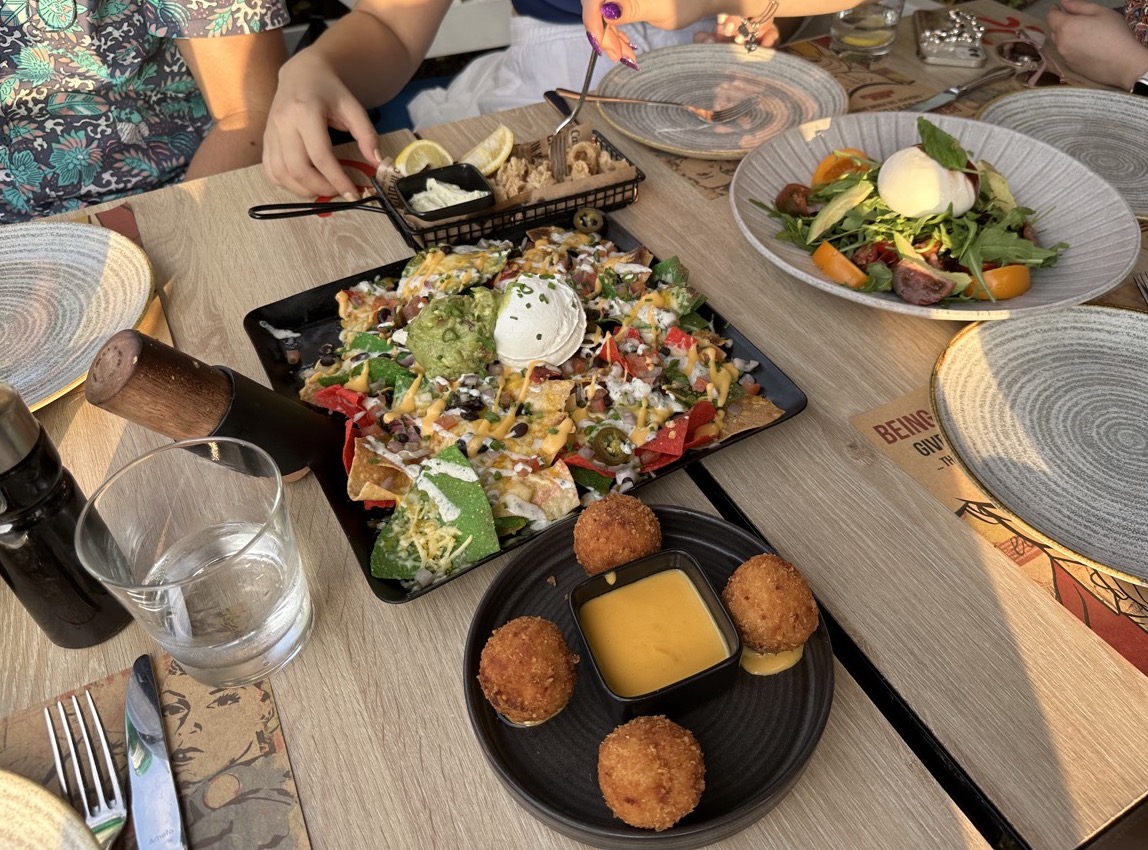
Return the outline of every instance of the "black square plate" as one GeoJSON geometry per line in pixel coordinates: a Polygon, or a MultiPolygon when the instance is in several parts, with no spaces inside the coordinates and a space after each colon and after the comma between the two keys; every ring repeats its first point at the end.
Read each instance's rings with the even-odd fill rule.
{"type": "MultiPolygon", "coordinates": [[[[244,319],[244,326],[275,392],[297,400],[302,383],[301,372],[317,361],[321,344],[338,344],[341,329],[335,293],[364,281],[400,276],[408,261],[402,260],[310,289],[251,311],[244,319]],[[273,330],[291,330],[301,335],[291,340],[302,359],[295,366],[288,361],[288,348],[273,330]]],[[[370,557],[380,520],[385,521],[386,511],[366,511],[346,496],[346,476],[337,462],[314,469],[373,592],[382,600],[393,603],[407,602],[444,585],[447,581],[498,556],[494,554],[429,586],[410,589],[397,580],[377,579],[370,572],[370,557]]],[[[719,443],[711,443],[689,451],[680,459],[638,479],[636,487],[681,468],[699,458],[795,416],[805,408],[808,399],[802,390],[733,326],[705,304],[698,312],[712,321],[716,332],[731,342],[727,350],[730,356],[759,362],[749,374],[761,385],[763,393],[785,414],[762,428],[743,431],[719,443]]],[[[603,235],[625,251],[643,244],[622,228],[607,219],[603,235]]],[[[526,529],[502,541],[504,553],[540,533],[526,529]]],[[[499,234],[497,238],[519,241],[525,236],[525,227],[499,234]]],[[[549,223],[569,227],[568,217],[549,223]]],[[[548,224],[540,221],[530,229],[548,224]]]]}

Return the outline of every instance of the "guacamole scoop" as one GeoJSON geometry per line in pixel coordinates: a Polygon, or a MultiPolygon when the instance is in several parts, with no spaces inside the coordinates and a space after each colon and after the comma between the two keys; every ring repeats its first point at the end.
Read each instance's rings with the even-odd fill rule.
{"type": "Polygon", "coordinates": [[[495,358],[496,352],[493,334],[497,304],[495,294],[488,288],[480,286],[458,294],[440,296],[429,302],[407,326],[407,346],[429,379],[439,376],[454,380],[464,374],[482,372],[495,358]]]}

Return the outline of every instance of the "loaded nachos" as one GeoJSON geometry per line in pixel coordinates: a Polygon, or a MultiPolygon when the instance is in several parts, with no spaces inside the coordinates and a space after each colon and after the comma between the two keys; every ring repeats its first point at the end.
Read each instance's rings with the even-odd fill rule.
{"type": "Polygon", "coordinates": [[[549,227],[530,230],[521,244],[491,239],[464,246],[430,246],[412,257],[397,278],[368,279],[339,292],[340,340],[321,349],[319,361],[304,371],[301,399],[347,416],[344,461],[348,474],[348,495],[368,509],[387,508],[371,557],[371,574],[415,588],[427,586],[499,551],[499,538],[542,527],[609,492],[625,490],[682,457],[687,450],[769,424],[783,415],[751,375],[758,363],[730,356],[727,343],[698,310],[705,299],[689,286],[687,271],[675,257],[658,263],[644,246],[626,251],[597,233],[549,227]]]}

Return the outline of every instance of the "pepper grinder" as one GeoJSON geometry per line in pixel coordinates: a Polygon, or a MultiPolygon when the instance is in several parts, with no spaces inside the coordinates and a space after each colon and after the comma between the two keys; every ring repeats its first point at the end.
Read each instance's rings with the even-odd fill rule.
{"type": "Polygon", "coordinates": [[[74,538],[77,519],[86,501],[69,472],[63,466],[56,447],[13,387],[0,381],[0,575],[51,642],[66,648],[90,647],[115,635],[130,622],[130,615],[101,584],[84,569],[75,553],[74,538]]]}

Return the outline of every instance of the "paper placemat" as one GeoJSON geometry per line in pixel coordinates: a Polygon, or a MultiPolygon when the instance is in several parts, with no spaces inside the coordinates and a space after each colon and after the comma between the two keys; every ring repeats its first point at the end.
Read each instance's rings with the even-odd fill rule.
{"type": "MultiPolygon", "coordinates": [[[[168,655],[152,658],[163,707],[165,730],[190,849],[274,847],[278,850],[309,850],[310,844],[271,687],[267,681],[239,688],[212,688],[191,678],[168,655]]],[[[0,720],[0,767],[22,775],[60,795],[42,709],[56,704],[55,698],[0,720]]],[[[125,794],[129,796],[124,738],[124,699],[130,668],[88,685],[103,721],[125,794]]],[[[130,821],[116,846],[121,850],[136,850],[137,845],[130,821]]],[[[60,696],[83,695],[84,686],[60,696]]]]}
{"type": "Polygon", "coordinates": [[[1077,562],[1073,557],[1034,538],[1023,523],[1016,520],[989,497],[961,470],[933,418],[929,387],[923,387],[896,400],[849,420],[869,441],[1014,562],[1025,573],[1142,672],[1148,674],[1148,587],[1131,584],[1077,562]]]}

